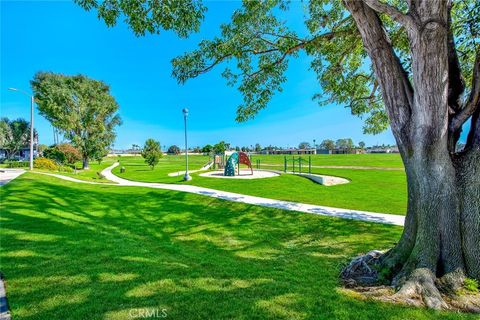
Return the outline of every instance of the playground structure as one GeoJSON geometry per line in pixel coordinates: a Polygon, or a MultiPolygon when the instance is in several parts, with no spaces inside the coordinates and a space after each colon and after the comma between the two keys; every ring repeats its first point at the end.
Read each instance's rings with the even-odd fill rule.
{"type": "Polygon", "coordinates": [[[286,155],[284,158],[284,170],[285,174],[288,171],[289,163],[291,163],[291,172],[293,173],[307,173],[311,174],[311,156],[309,156],[307,160],[301,157],[295,158],[297,157],[293,156],[292,159],[288,159],[286,155]],[[305,166],[307,166],[308,170],[309,171],[305,171],[305,166]],[[303,168],[303,172],[302,171],[303,168]]]}
{"type": "Polygon", "coordinates": [[[213,169],[215,170],[220,169],[224,169],[225,165],[225,154],[214,154],[213,157],[213,169]]]}
{"type": "Polygon", "coordinates": [[[250,170],[251,175],[253,175],[253,169],[248,155],[244,152],[236,151],[231,154],[228,159],[225,166],[224,171],[224,175],[227,176],[232,176],[239,175],[241,174],[240,167],[241,164],[244,164],[248,166],[250,170]]]}
{"type": "MultiPolygon", "coordinates": [[[[247,153],[238,151],[227,151],[223,154],[217,154],[213,155],[211,171],[200,174],[203,177],[221,178],[240,179],[254,179],[275,177],[280,175],[279,173],[268,170],[253,170],[251,159],[247,153]],[[242,169],[239,165],[245,165],[248,167],[242,169]]],[[[259,169],[260,162],[257,159],[257,169],[259,169]]]]}

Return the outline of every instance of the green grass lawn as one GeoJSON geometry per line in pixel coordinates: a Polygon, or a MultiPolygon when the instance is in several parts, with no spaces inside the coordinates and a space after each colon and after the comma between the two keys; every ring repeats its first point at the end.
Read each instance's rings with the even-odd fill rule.
{"type": "MultiPolygon", "coordinates": [[[[89,165],[90,168],[86,170],[79,170],[75,173],[64,172],[50,171],[38,169],[35,169],[35,171],[46,172],[58,174],[67,176],[81,180],[97,182],[102,183],[113,183],[110,181],[105,179],[101,179],[97,173],[100,172],[117,161],[117,157],[105,157],[100,164],[96,161],[91,161],[89,165]]],[[[81,163],[75,163],[77,169],[82,167],[81,163]]]]}
{"type": "MultiPolygon", "coordinates": [[[[361,166],[370,167],[403,168],[402,160],[399,154],[357,154],[359,155],[351,154],[338,154],[334,155],[311,155],[311,164],[317,166],[361,166]]],[[[256,160],[260,160],[260,164],[278,164],[283,170],[284,158],[286,156],[289,161],[294,157],[298,159],[299,155],[253,155],[252,158],[252,163],[256,165],[256,160]]],[[[309,155],[301,155],[302,158],[308,161],[309,155]]],[[[289,162],[289,166],[291,166],[291,162],[289,162]]]]}
{"type": "Polygon", "coordinates": [[[0,189],[1,203],[0,268],[6,278],[7,292],[14,319],[127,319],[131,308],[165,308],[169,319],[438,319],[475,319],[472,315],[439,312],[365,300],[339,287],[338,272],[350,258],[373,248],[384,249],[391,247],[400,237],[400,227],[311,215],[228,202],[191,194],[142,188],[76,184],[49,177],[27,173],[0,189]]]}
{"type": "Polygon", "coordinates": [[[334,186],[323,186],[303,177],[286,174],[271,178],[246,180],[220,179],[201,177],[194,173],[193,178],[189,183],[200,186],[221,190],[269,198],[313,204],[360,210],[404,215],[406,211],[407,199],[406,180],[405,173],[401,171],[359,170],[337,169],[313,169],[313,173],[344,177],[350,180],[350,183],[334,186]]]}
{"type": "MultiPolygon", "coordinates": [[[[173,183],[182,181],[183,174],[178,176],[170,177],[167,174],[184,170],[185,170],[185,156],[179,155],[175,156],[171,155],[164,155],[160,160],[153,170],[147,165],[142,157],[119,157],[120,165],[113,170],[113,173],[125,179],[148,182],[154,182],[173,183]],[[126,170],[124,173],[120,173],[120,168],[124,166],[126,170]]],[[[189,157],[189,170],[197,170],[204,166],[209,160],[209,156],[193,155],[189,157]]]]}
{"type": "MultiPolygon", "coordinates": [[[[227,191],[282,200],[292,201],[350,209],[397,214],[405,214],[407,201],[406,180],[405,174],[402,170],[397,171],[312,168],[313,173],[323,174],[344,177],[350,180],[350,183],[342,185],[325,187],[303,177],[288,175],[282,175],[278,177],[263,179],[246,180],[220,179],[201,177],[196,173],[192,173],[193,179],[189,184],[227,191]]],[[[168,156],[163,158],[153,171],[146,165],[141,157],[125,157],[120,159],[121,165],[114,169],[113,173],[126,179],[149,182],[183,183],[182,176],[174,177],[168,177],[168,173],[184,169],[184,156],[168,156]],[[120,173],[120,166],[126,167],[126,173],[120,173]]],[[[196,156],[190,156],[190,169],[199,169],[208,161],[208,157],[196,156]]]]}

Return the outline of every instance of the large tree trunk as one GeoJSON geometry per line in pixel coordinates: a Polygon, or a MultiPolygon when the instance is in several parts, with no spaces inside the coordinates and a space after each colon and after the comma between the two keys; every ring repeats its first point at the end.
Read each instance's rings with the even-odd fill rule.
{"type": "Polygon", "coordinates": [[[480,148],[475,149],[466,154],[461,156],[458,162],[457,175],[457,181],[459,196],[459,206],[461,214],[461,222],[462,250],[464,254],[465,264],[467,275],[480,281],[480,148]]]}
{"type": "Polygon", "coordinates": [[[462,286],[465,276],[480,280],[480,147],[478,131],[473,141],[463,153],[457,154],[451,148],[452,135],[449,129],[449,89],[448,18],[448,6],[445,0],[434,4],[427,1],[411,1],[411,15],[393,14],[404,25],[409,38],[412,57],[413,89],[401,65],[396,57],[378,16],[372,8],[389,11],[378,2],[373,0],[360,1],[345,0],[345,4],[355,20],[365,47],[372,61],[375,73],[382,90],[383,97],[391,122],[392,129],[404,161],[408,184],[408,207],[403,234],[398,244],[383,255],[369,254],[362,258],[365,263],[375,265],[375,269],[367,267],[357,257],[342,273],[343,278],[361,283],[370,283],[378,279],[377,269],[398,289],[397,296],[410,298],[420,296],[428,307],[439,309],[447,306],[440,292],[454,292],[462,286]]]}

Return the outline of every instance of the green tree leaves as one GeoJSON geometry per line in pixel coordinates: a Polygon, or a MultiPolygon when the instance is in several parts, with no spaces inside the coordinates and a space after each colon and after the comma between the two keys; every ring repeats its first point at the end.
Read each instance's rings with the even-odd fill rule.
{"type": "MultiPolygon", "coordinates": [[[[172,74],[180,84],[222,65],[225,69],[222,74],[228,85],[237,87],[243,97],[243,103],[237,107],[236,121],[247,121],[267,106],[274,94],[281,91],[286,79],[285,74],[290,59],[298,57],[301,50],[312,57],[311,68],[317,75],[321,90],[312,97],[321,105],[336,103],[350,108],[353,114],[365,119],[364,132],[376,134],[388,128],[388,117],[385,110],[381,89],[376,79],[355,23],[341,1],[331,0],[309,1],[305,8],[304,20],[306,28],[292,28],[288,20],[289,2],[280,0],[249,0],[243,2],[242,7],[232,13],[230,22],[221,26],[220,35],[200,42],[198,48],[172,60],[172,74]]],[[[76,0],[79,4],[88,10],[96,8],[100,17],[110,26],[115,24],[118,18],[123,15],[135,34],[158,33],[162,29],[175,31],[181,38],[193,31],[197,31],[206,9],[199,1],[177,0],[166,1],[142,0],[138,1],[118,0],[107,0],[98,5],[95,0],[76,0]]],[[[475,53],[480,49],[480,7],[472,0],[459,0],[454,2],[451,29],[455,38],[459,59],[467,88],[470,88],[475,53]]],[[[404,27],[385,14],[377,13],[403,68],[411,80],[411,58],[408,40],[404,27]]],[[[407,9],[406,1],[390,0],[385,2],[405,13],[407,9]]]]}
{"type": "MultiPolygon", "coordinates": [[[[10,120],[5,117],[0,120],[0,147],[6,151],[6,158],[9,159],[13,157],[23,148],[28,146],[30,142],[30,123],[23,118],[19,118],[15,120],[10,120]]],[[[34,142],[37,135],[36,129],[34,130],[34,142]]]]}
{"type": "Polygon", "coordinates": [[[46,72],[38,72],[31,83],[40,114],[46,118],[70,140],[74,146],[80,150],[86,166],[88,167],[88,159],[96,158],[100,155],[104,155],[115,139],[115,127],[121,124],[121,120],[117,112],[119,107],[115,99],[111,96],[109,87],[103,82],[89,78],[83,75],[69,76],[46,72]]]}
{"type": "Polygon", "coordinates": [[[150,138],[151,139],[147,139],[141,153],[142,156],[145,160],[145,164],[146,162],[151,167],[152,171],[154,168],[158,163],[160,159],[163,155],[161,151],[160,144],[160,142],[156,141],[155,140],[150,138]]]}
{"type": "Polygon", "coordinates": [[[147,33],[154,34],[158,34],[162,29],[167,30],[173,30],[179,37],[187,37],[190,32],[195,32],[199,30],[200,24],[203,19],[206,8],[200,1],[196,0],[107,0],[99,2],[95,0],[75,0],[76,3],[88,11],[96,8],[99,19],[104,20],[108,27],[114,26],[119,18],[123,18],[137,36],[142,36],[147,33]]]}

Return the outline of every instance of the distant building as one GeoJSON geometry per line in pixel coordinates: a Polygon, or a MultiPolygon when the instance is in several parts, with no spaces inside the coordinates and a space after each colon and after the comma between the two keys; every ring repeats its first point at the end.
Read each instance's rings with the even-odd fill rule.
{"type": "Polygon", "coordinates": [[[343,149],[339,149],[335,148],[337,149],[332,150],[332,154],[361,154],[365,153],[365,150],[360,148],[355,148],[343,149]]]}
{"type": "MultiPolygon", "coordinates": [[[[30,154],[30,149],[31,148],[27,147],[19,150],[12,158],[14,160],[21,160],[19,161],[25,160],[29,160],[30,154]]],[[[0,148],[0,159],[4,159],[7,157],[7,153],[5,149],[0,148]]],[[[35,158],[36,157],[38,156],[38,151],[36,150],[36,146],[34,146],[33,154],[35,158]]]]}
{"type": "Polygon", "coordinates": [[[319,148],[317,149],[316,150],[316,154],[332,154],[332,150],[328,149],[323,149],[319,148]]]}
{"type": "Polygon", "coordinates": [[[384,148],[370,148],[365,151],[368,153],[399,153],[398,147],[388,147],[384,148]]]}
{"type": "Polygon", "coordinates": [[[317,152],[318,151],[314,148],[310,148],[308,149],[286,149],[268,150],[264,150],[260,153],[265,154],[275,154],[294,155],[312,154],[316,154],[317,152]]]}
{"type": "MultiPolygon", "coordinates": [[[[27,145],[20,149],[12,158],[14,160],[21,160],[19,161],[25,160],[29,160],[30,154],[30,145],[27,145]]],[[[33,156],[36,157],[38,156],[38,143],[39,145],[38,139],[38,135],[36,135],[35,137],[34,135],[33,146],[33,156]]],[[[0,147],[0,159],[5,159],[7,156],[7,152],[4,148],[0,147]]]]}

